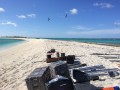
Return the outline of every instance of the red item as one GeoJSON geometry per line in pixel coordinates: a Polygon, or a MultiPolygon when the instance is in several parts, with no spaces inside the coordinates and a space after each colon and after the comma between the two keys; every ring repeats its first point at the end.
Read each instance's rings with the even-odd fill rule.
{"type": "Polygon", "coordinates": [[[107,88],[103,88],[100,90],[114,90],[114,87],[108,87],[107,88]]]}
{"type": "Polygon", "coordinates": [[[116,64],[118,65],[119,68],[120,66],[120,64],[116,64]]]}

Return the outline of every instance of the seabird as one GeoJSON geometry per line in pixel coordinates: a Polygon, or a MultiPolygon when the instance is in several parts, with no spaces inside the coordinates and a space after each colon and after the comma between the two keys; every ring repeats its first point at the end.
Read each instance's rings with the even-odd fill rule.
{"type": "Polygon", "coordinates": [[[48,16],[48,21],[50,21],[50,18],[48,16]]]}
{"type": "Polygon", "coordinates": [[[69,16],[66,14],[65,17],[66,18],[69,16]]]}

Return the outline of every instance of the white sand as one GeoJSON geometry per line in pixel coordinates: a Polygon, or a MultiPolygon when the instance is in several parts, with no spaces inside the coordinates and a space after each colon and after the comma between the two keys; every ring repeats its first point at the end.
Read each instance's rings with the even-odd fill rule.
{"type": "MultiPolygon", "coordinates": [[[[102,64],[103,65],[107,68],[118,68],[117,64],[120,64],[120,62],[112,62],[108,61],[111,59],[107,59],[100,57],[99,57],[96,55],[90,55],[93,53],[100,53],[115,54],[120,54],[120,47],[108,46],[91,44],[74,42],[64,41],[49,40],[39,39],[25,39],[29,41],[16,46],[0,52],[0,90],[27,90],[26,84],[25,83],[25,79],[35,68],[40,67],[47,65],[47,64],[45,61],[46,56],[46,52],[51,49],[54,48],[58,51],[67,53],[66,54],[66,55],[71,54],[78,56],[77,58],[79,58],[81,63],[85,63],[89,66],[98,65],[102,64]]],[[[105,81],[91,81],[91,85],[92,84],[99,87],[105,86],[103,87],[110,86],[119,85],[120,87],[120,78],[100,77],[105,79],[105,81]]],[[[113,56],[115,56],[114,54],[113,56]]]]}

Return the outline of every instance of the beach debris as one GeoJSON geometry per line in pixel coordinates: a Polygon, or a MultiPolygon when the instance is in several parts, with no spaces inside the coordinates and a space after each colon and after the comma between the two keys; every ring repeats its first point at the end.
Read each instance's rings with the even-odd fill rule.
{"type": "MultiPolygon", "coordinates": [[[[74,82],[72,82],[74,85],[74,87],[77,83],[82,84],[86,83],[87,82],[94,81],[94,83],[97,79],[99,83],[100,80],[101,82],[107,80],[103,78],[108,78],[114,79],[113,77],[119,76],[120,73],[117,71],[120,71],[120,69],[116,68],[106,68],[102,65],[90,66],[85,65],[87,64],[81,64],[80,62],[80,58],[78,61],[75,55],[66,55],[66,53],[62,51],[65,49],[62,48],[60,53],[53,48],[48,51],[46,57],[47,55],[46,61],[47,63],[51,63],[52,64],[47,64],[48,68],[49,68],[48,73],[49,76],[50,74],[50,79],[52,79],[47,81],[47,82],[51,82],[51,80],[52,80],[57,76],[55,75],[60,75],[65,77],[68,78],[72,78],[70,79],[74,82]],[[102,78],[100,78],[101,76],[102,78]]],[[[102,53],[94,53],[91,55],[98,55],[96,56],[101,57],[107,59],[111,59],[109,60],[113,59],[116,60],[116,57],[117,57],[118,60],[118,57],[117,56],[120,56],[116,54],[117,55],[112,54],[102,53]]],[[[114,89],[118,87],[113,88],[115,87],[110,88],[112,87],[108,88],[102,88],[99,90],[116,90],[118,89],[114,89]]],[[[32,64],[40,63],[39,62],[39,61],[33,61],[32,64]]],[[[41,85],[46,84],[47,86],[46,82],[41,83],[40,81],[41,85]]],[[[48,16],[48,21],[50,21],[50,19],[48,16]]],[[[38,73],[42,72],[42,71],[41,69],[38,73]]],[[[67,13],[65,17],[66,19],[67,17],[67,13]]],[[[34,74],[37,75],[37,73],[34,74]]],[[[32,82],[33,84],[35,83],[33,82],[32,82]]],[[[45,71],[46,72],[47,68],[45,71]]],[[[89,90],[90,90],[90,88],[88,89],[89,90]]],[[[86,90],[86,89],[82,89],[85,90],[86,90]]],[[[57,82],[56,84],[58,84],[57,82]]],[[[51,85],[50,83],[49,85],[51,85]]],[[[53,87],[55,87],[54,85],[53,87]]],[[[97,86],[96,88],[98,88],[97,86]]],[[[42,74],[41,75],[42,77],[42,74]]],[[[59,84],[60,86],[60,83],[59,84]]]]}
{"type": "Polygon", "coordinates": [[[74,87],[71,79],[69,78],[67,78],[63,76],[57,75],[56,77],[46,83],[45,82],[46,88],[48,90],[74,90],[74,87]]]}
{"type": "MultiPolygon", "coordinates": [[[[120,62],[120,58],[119,60],[110,60],[110,62],[120,62]]],[[[119,64],[118,63],[118,65],[119,65],[119,64]]]]}
{"type": "Polygon", "coordinates": [[[64,61],[58,60],[60,61],[53,62],[49,65],[51,77],[53,77],[53,79],[56,75],[60,75],[65,77],[70,78],[69,69],[67,64],[66,61],[64,61]]]}
{"type": "Polygon", "coordinates": [[[49,81],[50,79],[51,81],[51,76],[50,75],[48,66],[46,67],[37,68],[25,79],[28,90],[46,90],[45,87],[45,82],[49,81]]]}
{"type": "Polygon", "coordinates": [[[58,58],[60,57],[59,52],[56,52],[57,59],[58,58]]]}
{"type": "Polygon", "coordinates": [[[96,89],[91,89],[92,85],[91,86],[90,82],[85,82],[83,83],[76,83],[74,86],[75,89],[73,90],[98,90],[94,87],[96,89]]]}
{"type": "Polygon", "coordinates": [[[119,59],[119,57],[117,56],[97,56],[100,57],[107,59],[119,59]]]}
{"type": "Polygon", "coordinates": [[[90,55],[120,55],[120,54],[114,54],[102,53],[93,53],[90,55]]]}
{"type": "Polygon", "coordinates": [[[55,49],[51,49],[50,51],[51,53],[55,53],[57,51],[55,49]]]}
{"type": "Polygon", "coordinates": [[[120,90],[119,86],[116,86],[112,87],[106,87],[99,90],[120,90]]]}
{"type": "Polygon", "coordinates": [[[108,73],[110,77],[120,76],[119,75],[119,73],[115,71],[109,71],[108,73]]]}
{"type": "Polygon", "coordinates": [[[88,74],[84,72],[79,71],[81,70],[73,69],[73,77],[76,81],[78,83],[89,82],[90,80],[90,78],[88,74]]]}
{"type": "Polygon", "coordinates": [[[104,69],[106,68],[102,65],[97,65],[93,66],[88,66],[79,68],[80,70],[87,71],[93,71],[95,69],[104,69]]]}

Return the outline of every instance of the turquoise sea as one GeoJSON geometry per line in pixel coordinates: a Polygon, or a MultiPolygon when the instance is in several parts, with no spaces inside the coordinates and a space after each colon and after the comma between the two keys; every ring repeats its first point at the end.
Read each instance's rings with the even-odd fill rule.
{"type": "Polygon", "coordinates": [[[12,39],[4,38],[0,38],[0,49],[2,49],[8,47],[13,46],[20,43],[24,42],[24,40],[20,39],[12,39]]]}
{"type": "Polygon", "coordinates": [[[82,42],[91,43],[105,44],[118,45],[120,45],[120,39],[116,38],[118,39],[112,38],[48,38],[46,39],[59,40],[72,41],[82,42]]]}

